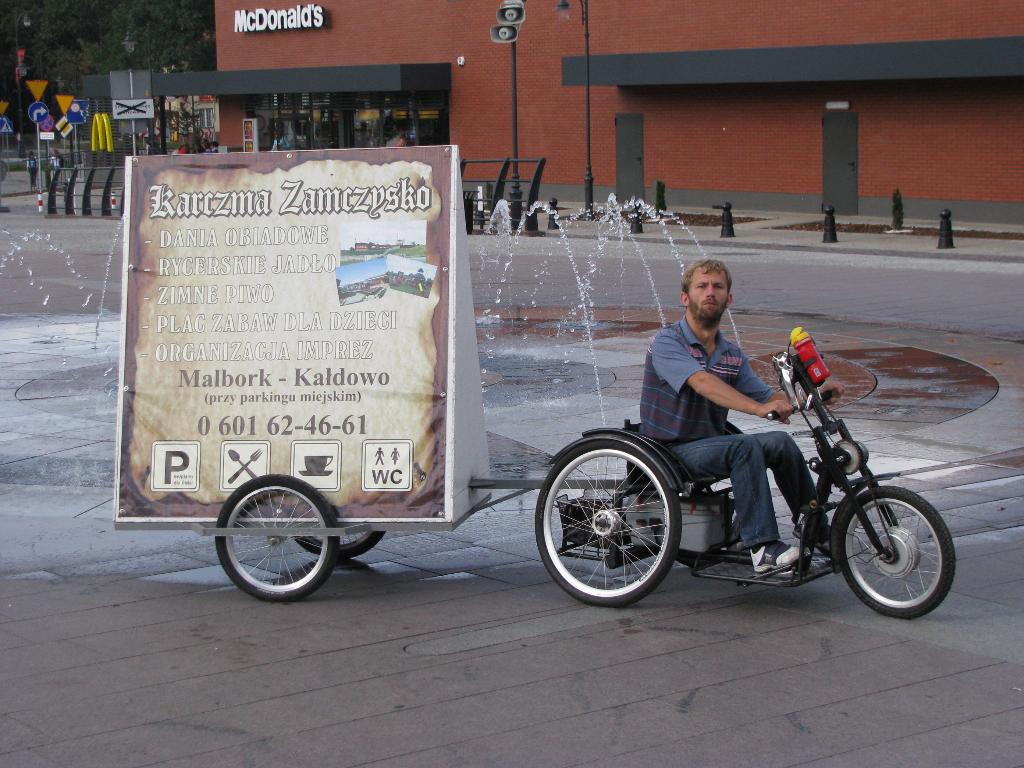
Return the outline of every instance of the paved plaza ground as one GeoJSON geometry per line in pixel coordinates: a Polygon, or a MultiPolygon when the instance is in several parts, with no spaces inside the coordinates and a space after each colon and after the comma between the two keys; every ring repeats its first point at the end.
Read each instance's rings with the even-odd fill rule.
{"type": "MultiPolygon", "coordinates": [[[[552,583],[539,559],[533,531],[533,494],[509,500],[473,516],[452,532],[390,533],[370,553],[337,570],[326,586],[301,604],[264,605],[230,586],[209,539],[185,532],[114,531],[111,523],[120,293],[115,221],[38,217],[30,197],[14,196],[0,222],[0,768],[152,766],[556,766],[601,765],[1024,766],[1024,320],[1018,298],[1024,285],[1024,241],[962,239],[951,253],[922,238],[851,234],[835,246],[822,246],[819,234],[739,224],[735,241],[722,241],[712,226],[695,230],[699,248],[682,228],[651,225],[636,239],[580,222],[563,238],[470,237],[486,426],[494,472],[541,475],[549,455],[590,427],[636,418],[644,351],[655,327],[679,317],[678,268],[705,253],[725,259],[735,270],[735,331],[747,353],[760,359],[783,346],[793,325],[807,325],[851,391],[838,412],[870,449],[875,471],[894,471],[938,508],[954,534],[959,565],[951,594],[935,612],[911,622],[883,618],[860,603],[838,575],[789,591],[695,579],[679,565],[654,594],[627,610],[596,609],[575,602],[552,583]],[[582,317],[594,313],[592,345],[582,317]]],[[[735,420],[748,432],[769,428],[745,416],[735,420]]],[[[805,424],[788,427],[809,448],[805,424]]]]}

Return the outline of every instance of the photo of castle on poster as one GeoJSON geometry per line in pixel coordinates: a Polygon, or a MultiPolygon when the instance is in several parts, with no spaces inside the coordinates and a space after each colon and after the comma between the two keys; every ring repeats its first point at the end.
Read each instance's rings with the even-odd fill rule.
{"type": "Polygon", "coordinates": [[[424,298],[428,297],[435,278],[437,267],[426,263],[426,221],[345,223],[339,227],[340,254],[339,265],[335,271],[339,300],[342,306],[384,297],[389,290],[424,298]]]}

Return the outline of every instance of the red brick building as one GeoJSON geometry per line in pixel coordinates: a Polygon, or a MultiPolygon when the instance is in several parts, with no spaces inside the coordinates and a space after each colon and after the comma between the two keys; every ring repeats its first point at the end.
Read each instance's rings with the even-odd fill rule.
{"type": "MultiPolygon", "coordinates": [[[[734,0],[728,3],[593,0],[590,4],[592,162],[598,202],[613,190],[624,196],[645,192],[649,201],[657,179],[667,184],[669,205],[708,205],[730,199],[736,208],[813,211],[830,202],[841,212],[888,215],[893,188],[900,187],[908,215],[935,218],[942,207],[951,207],[959,220],[1024,222],[1024,4],[1019,0],[861,0],[856,3],[825,3],[802,0],[734,0]]],[[[387,3],[328,0],[293,6],[295,27],[309,16],[307,28],[255,31],[258,9],[288,8],[265,0],[216,0],[218,72],[180,75],[177,86],[220,96],[221,144],[240,148],[243,117],[258,117],[262,149],[276,137],[285,147],[364,146],[385,143],[400,135],[421,143],[455,142],[465,158],[492,158],[511,154],[510,46],[489,41],[499,0],[393,0],[387,3]],[[313,6],[321,8],[322,25],[312,23],[313,6]]],[[[547,158],[542,195],[581,201],[585,163],[583,35],[579,0],[571,0],[573,19],[559,20],[553,0],[529,0],[517,47],[520,155],[547,158]]],[[[283,14],[275,26],[290,26],[283,14]]]]}

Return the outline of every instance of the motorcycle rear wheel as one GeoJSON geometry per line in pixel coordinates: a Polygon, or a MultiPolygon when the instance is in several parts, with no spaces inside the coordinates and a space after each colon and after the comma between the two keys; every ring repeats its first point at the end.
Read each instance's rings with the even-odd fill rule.
{"type": "Polygon", "coordinates": [[[860,492],[857,498],[880,539],[894,548],[894,555],[889,562],[875,552],[851,503],[845,501],[837,511],[833,523],[833,552],[851,589],[861,601],[880,614],[896,618],[911,619],[925,615],[941,604],[951,588],[955,571],[955,549],[948,528],[935,508],[918,494],[900,487],[880,487],[860,492]]]}
{"type": "Polygon", "coordinates": [[[541,557],[551,577],[562,589],[581,602],[599,606],[620,607],[634,603],[654,590],[673,566],[681,537],[681,519],[677,495],[659,467],[650,464],[633,446],[614,440],[594,440],[566,454],[550,471],[538,498],[535,520],[536,537],[541,557]]]}

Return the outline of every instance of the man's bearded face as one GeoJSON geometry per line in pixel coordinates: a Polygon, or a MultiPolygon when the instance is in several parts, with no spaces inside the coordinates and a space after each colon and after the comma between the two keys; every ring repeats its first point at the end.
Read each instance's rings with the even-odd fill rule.
{"type": "Polygon", "coordinates": [[[704,327],[710,328],[717,327],[732,298],[728,288],[725,275],[721,273],[699,273],[693,277],[688,293],[683,294],[683,302],[690,316],[698,323],[704,327]]]}

